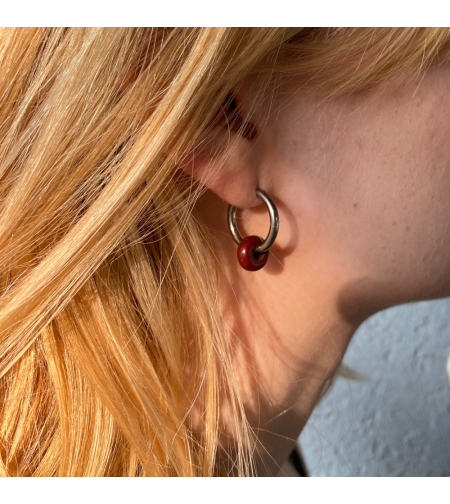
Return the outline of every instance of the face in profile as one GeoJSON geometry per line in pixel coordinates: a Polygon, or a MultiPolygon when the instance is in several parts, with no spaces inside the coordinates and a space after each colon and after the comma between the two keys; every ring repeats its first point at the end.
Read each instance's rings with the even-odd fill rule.
{"type": "MultiPolygon", "coordinates": [[[[450,109],[450,69],[448,65],[428,71],[421,80],[412,78],[397,86],[376,87],[370,90],[327,100],[322,95],[302,92],[301,81],[293,78],[283,87],[271,109],[268,120],[257,115],[253,119],[258,135],[256,140],[243,139],[241,149],[248,149],[259,159],[258,178],[262,187],[268,188],[280,206],[280,233],[273,253],[283,265],[285,272],[290,272],[290,282],[302,281],[307,273],[304,268],[312,268],[328,288],[339,291],[340,310],[356,313],[357,304],[364,315],[393,304],[450,295],[450,197],[450,145],[448,141],[450,109]]],[[[249,97],[244,86],[236,93],[238,106],[244,111],[249,97]]],[[[261,216],[254,216],[255,227],[259,218],[266,221],[260,225],[262,237],[267,224],[263,209],[261,216]]],[[[241,164],[244,156],[239,152],[241,164]]]]}
{"type": "MultiPolygon", "coordinates": [[[[280,230],[266,266],[256,274],[239,271],[235,257],[235,247],[225,226],[226,205],[219,206],[216,213],[209,199],[203,209],[211,229],[223,219],[221,248],[229,251],[230,262],[238,271],[228,277],[239,303],[232,305],[235,313],[243,313],[241,322],[234,326],[236,333],[249,335],[247,343],[256,355],[261,371],[258,379],[271,394],[289,404],[287,383],[301,383],[302,391],[290,385],[291,394],[302,398],[292,425],[302,423],[317,400],[319,387],[337,366],[356,327],[369,316],[384,308],[405,302],[449,296],[450,292],[450,98],[450,65],[432,69],[418,79],[410,76],[395,85],[375,86],[367,90],[327,99],[323,94],[303,91],[301,78],[292,78],[280,88],[273,104],[268,98],[250,118],[257,133],[254,138],[238,138],[236,149],[225,166],[222,175],[209,182],[211,189],[225,200],[251,209],[241,211],[241,235],[257,234],[264,237],[268,230],[267,209],[257,200],[249,202],[245,188],[261,187],[273,197],[280,215],[280,230]]],[[[245,117],[251,106],[252,82],[235,91],[237,107],[245,117]]],[[[280,432],[288,432],[287,423],[279,427],[280,432]]]]}
{"type": "MultiPolygon", "coordinates": [[[[269,125],[274,157],[267,156],[267,163],[273,167],[275,184],[280,184],[285,192],[285,202],[298,218],[300,232],[306,241],[310,232],[315,238],[321,266],[351,293],[354,288],[361,302],[389,304],[450,295],[450,229],[450,146],[448,139],[450,120],[450,70],[448,66],[428,73],[423,79],[395,89],[379,89],[321,103],[316,97],[301,97],[294,93],[269,125]]],[[[303,249],[300,240],[299,261],[303,249]]]]}

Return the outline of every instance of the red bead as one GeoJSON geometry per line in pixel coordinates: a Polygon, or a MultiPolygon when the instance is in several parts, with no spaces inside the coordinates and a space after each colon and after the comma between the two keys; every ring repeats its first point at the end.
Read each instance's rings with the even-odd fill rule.
{"type": "Polygon", "coordinates": [[[269,254],[269,250],[262,254],[260,254],[256,257],[254,253],[254,248],[262,244],[264,240],[257,236],[247,236],[241,240],[237,250],[237,257],[240,264],[243,268],[249,271],[256,271],[262,268],[266,264],[269,254]]]}

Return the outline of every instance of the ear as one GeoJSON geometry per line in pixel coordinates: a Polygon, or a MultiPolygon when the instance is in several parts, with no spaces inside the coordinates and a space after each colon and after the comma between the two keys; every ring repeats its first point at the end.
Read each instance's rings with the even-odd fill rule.
{"type": "Polygon", "coordinates": [[[260,170],[262,154],[260,142],[258,142],[258,133],[252,123],[243,121],[239,114],[238,106],[234,96],[229,95],[226,105],[228,109],[220,111],[208,130],[205,134],[196,144],[191,153],[178,162],[178,166],[191,176],[200,182],[226,202],[241,208],[250,208],[261,203],[256,196],[256,191],[260,184],[260,170]]]}

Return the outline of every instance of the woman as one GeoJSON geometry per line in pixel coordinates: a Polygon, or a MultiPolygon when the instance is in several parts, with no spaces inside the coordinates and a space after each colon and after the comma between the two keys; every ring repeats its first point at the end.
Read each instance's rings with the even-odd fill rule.
{"type": "Polygon", "coordinates": [[[26,29],[2,30],[0,87],[1,173],[0,439],[1,474],[19,476],[275,475],[286,460],[321,393],[338,368],[349,341],[362,321],[381,309],[404,302],[450,295],[449,217],[450,151],[448,136],[450,102],[449,29],[412,28],[398,29],[230,28],[180,29],[26,29]],[[269,230],[268,208],[272,213],[270,247],[260,248],[269,230]]]}

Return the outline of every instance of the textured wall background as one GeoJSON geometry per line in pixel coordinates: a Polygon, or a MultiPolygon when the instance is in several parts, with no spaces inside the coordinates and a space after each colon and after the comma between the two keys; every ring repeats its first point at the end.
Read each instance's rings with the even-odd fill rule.
{"type": "Polygon", "coordinates": [[[316,408],[299,439],[301,448],[311,476],[450,476],[450,385],[448,367],[450,351],[450,298],[442,300],[409,304],[387,310],[368,319],[357,331],[344,358],[345,364],[369,376],[371,382],[361,383],[339,378],[331,391],[316,408]]]}

